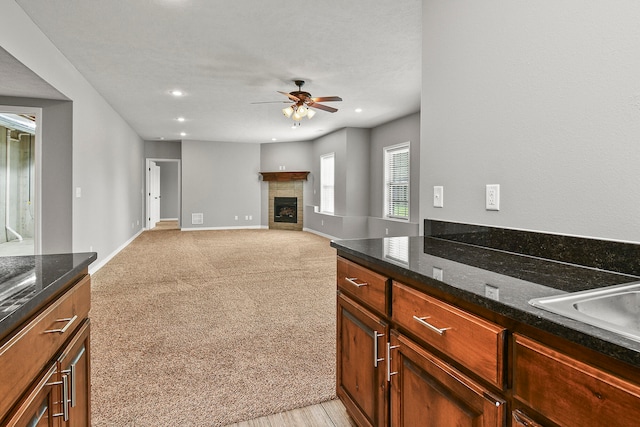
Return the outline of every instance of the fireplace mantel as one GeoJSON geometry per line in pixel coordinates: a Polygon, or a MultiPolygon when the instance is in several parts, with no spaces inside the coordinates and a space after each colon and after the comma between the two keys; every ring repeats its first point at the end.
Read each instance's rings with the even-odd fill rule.
{"type": "Polygon", "coordinates": [[[307,176],[310,172],[308,171],[300,172],[286,172],[281,171],[277,172],[260,172],[264,181],[274,181],[283,182],[292,181],[307,180],[307,176]]]}

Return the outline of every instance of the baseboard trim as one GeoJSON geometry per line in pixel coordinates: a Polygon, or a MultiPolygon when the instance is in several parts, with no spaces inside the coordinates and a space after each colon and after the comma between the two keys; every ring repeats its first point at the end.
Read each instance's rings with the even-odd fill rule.
{"type": "Polygon", "coordinates": [[[105,265],[114,257],[125,248],[139,236],[146,229],[142,228],[133,236],[105,258],[94,264],[89,268],[89,273],[92,275],[102,268],[105,265]]]}
{"type": "Polygon", "coordinates": [[[312,233],[331,240],[338,240],[338,238],[334,236],[329,235],[324,233],[319,232],[315,230],[307,228],[303,228],[303,231],[312,233]]]}
{"type": "Polygon", "coordinates": [[[263,227],[259,225],[254,225],[256,226],[244,226],[222,227],[200,227],[196,228],[192,227],[186,228],[185,227],[181,228],[181,231],[203,231],[222,230],[226,230],[249,229],[259,229],[263,228],[263,227]]]}

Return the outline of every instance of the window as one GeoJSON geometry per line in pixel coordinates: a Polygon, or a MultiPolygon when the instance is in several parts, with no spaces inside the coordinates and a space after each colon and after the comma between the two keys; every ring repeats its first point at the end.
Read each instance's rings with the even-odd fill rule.
{"type": "Polygon", "coordinates": [[[403,144],[385,148],[385,154],[384,158],[385,166],[385,217],[409,220],[409,183],[410,179],[409,168],[409,142],[403,144]]]}
{"type": "Polygon", "coordinates": [[[321,156],[321,174],[320,178],[321,184],[321,201],[320,212],[334,214],[334,169],[335,153],[331,153],[321,156]]]}

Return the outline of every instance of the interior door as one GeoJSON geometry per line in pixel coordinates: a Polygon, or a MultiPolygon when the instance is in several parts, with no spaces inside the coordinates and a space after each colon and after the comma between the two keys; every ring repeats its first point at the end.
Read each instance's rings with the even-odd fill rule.
{"type": "Polygon", "coordinates": [[[150,162],[149,171],[149,209],[150,207],[149,216],[149,229],[154,228],[160,220],[160,168],[156,162],[150,162]]]}

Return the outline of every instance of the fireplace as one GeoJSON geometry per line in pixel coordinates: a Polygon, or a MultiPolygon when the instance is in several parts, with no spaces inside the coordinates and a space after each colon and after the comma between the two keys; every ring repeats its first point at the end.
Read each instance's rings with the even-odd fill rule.
{"type": "Polygon", "coordinates": [[[274,222],[297,223],[297,197],[274,197],[274,222]]]}

